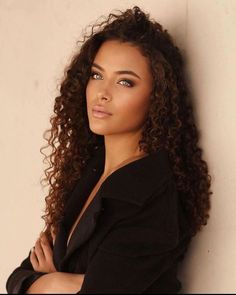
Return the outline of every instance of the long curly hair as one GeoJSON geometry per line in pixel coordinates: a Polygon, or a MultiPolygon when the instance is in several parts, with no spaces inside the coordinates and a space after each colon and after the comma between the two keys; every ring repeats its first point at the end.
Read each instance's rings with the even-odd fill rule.
{"type": "Polygon", "coordinates": [[[48,144],[40,149],[49,166],[44,172],[45,176],[41,183],[45,181],[49,187],[49,192],[45,198],[46,204],[45,213],[42,217],[45,222],[46,233],[51,237],[51,232],[57,233],[59,223],[64,213],[65,205],[72,190],[82,173],[84,167],[93,155],[96,148],[104,145],[104,136],[95,134],[90,130],[86,108],[86,88],[91,72],[91,65],[102,43],[108,40],[117,40],[134,44],[149,60],[154,83],[150,98],[150,107],[148,115],[143,127],[142,137],[139,143],[140,149],[149,154],[154,152],[161,148],[165,148],[168,152],[177,186],[191,229],[192,236],[196,234],[208,221],[210,205],[210,192],[211,177],[208,173],[207,163],[202,158],[202,149],[198,146],[199,134],[195,123],[193,111],[184,75],[184,62],[180,51],[167,31],[163,29],[162,25],[152,19],[138,7],[134,7],[123,12],[119,10],[111,12],[107,17],[92,25],[89,33],[85,33],[82,40],[77,42],[79,48],[72,58],[65,70],[63,79],[60,85],[60,94],[55,98],[54,113],[50,118],[51,128],[45,131],[44,138],[48,144]],[[51,153],[47,156],[42,150],[51,147],[51,153]]]}

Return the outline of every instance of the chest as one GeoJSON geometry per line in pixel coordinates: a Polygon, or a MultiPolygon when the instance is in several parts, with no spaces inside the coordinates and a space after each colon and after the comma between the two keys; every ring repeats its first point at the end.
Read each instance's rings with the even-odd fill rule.
{"type": "Polygon", "coordinates": [[[68,245],[70,240],[76,227],[80,221],[81,218],[84,213],[90,204],[93,200],[97,193],[102,183],[101,180],[99,180],[92,190],[88,197],[79,214],[73,225],[70,230],[67,241],[67,247],[68,245]]]}

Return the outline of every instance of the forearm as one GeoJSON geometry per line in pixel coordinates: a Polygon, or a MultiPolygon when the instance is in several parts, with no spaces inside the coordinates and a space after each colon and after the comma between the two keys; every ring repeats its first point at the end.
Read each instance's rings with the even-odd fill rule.
{"type": "Polygon", "coordinates": [[[29,294],[37,294],[42,293],[40,294],[61,293],[69,293],[74,294],[80,291],[83,282],[84,276],[83,274],[66,273],[62,272],[52,272],[54,273],[49,273],[42,276],[33,283],[27,291],[26,293],[29,294]]]}

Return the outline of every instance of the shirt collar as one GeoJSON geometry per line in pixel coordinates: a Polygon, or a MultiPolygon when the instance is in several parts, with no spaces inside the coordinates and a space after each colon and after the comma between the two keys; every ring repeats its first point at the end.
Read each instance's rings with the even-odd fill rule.
{"type": "MultiPolygon", "coordinates": [[[[106,198],[115,199],[132,203],[140,206],[154,193],[160,192],[167,180],[173,175],[169,158],[167,151],[164,149],[158,149],[157,151],[142,158],[133,161],[119,168],[110,174],[104,181],[101,186],[101,192],[102,198],[106,198]]],[[[105,149],[104,146],[97,149],[91,163],[93,173],[97,173],[101,175],[103,171],[105,162],[105,149]]]]}

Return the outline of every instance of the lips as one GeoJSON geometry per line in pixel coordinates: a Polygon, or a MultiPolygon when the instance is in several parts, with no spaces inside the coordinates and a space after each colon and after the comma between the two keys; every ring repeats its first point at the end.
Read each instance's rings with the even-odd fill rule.
{"type": "Polygon", "coordinates": [[[95,106],[91,109],[94,111],[106,114],[111,115],[113,115],[111,113],[107,111],[104,107],[100,106],[95,106]]]}

